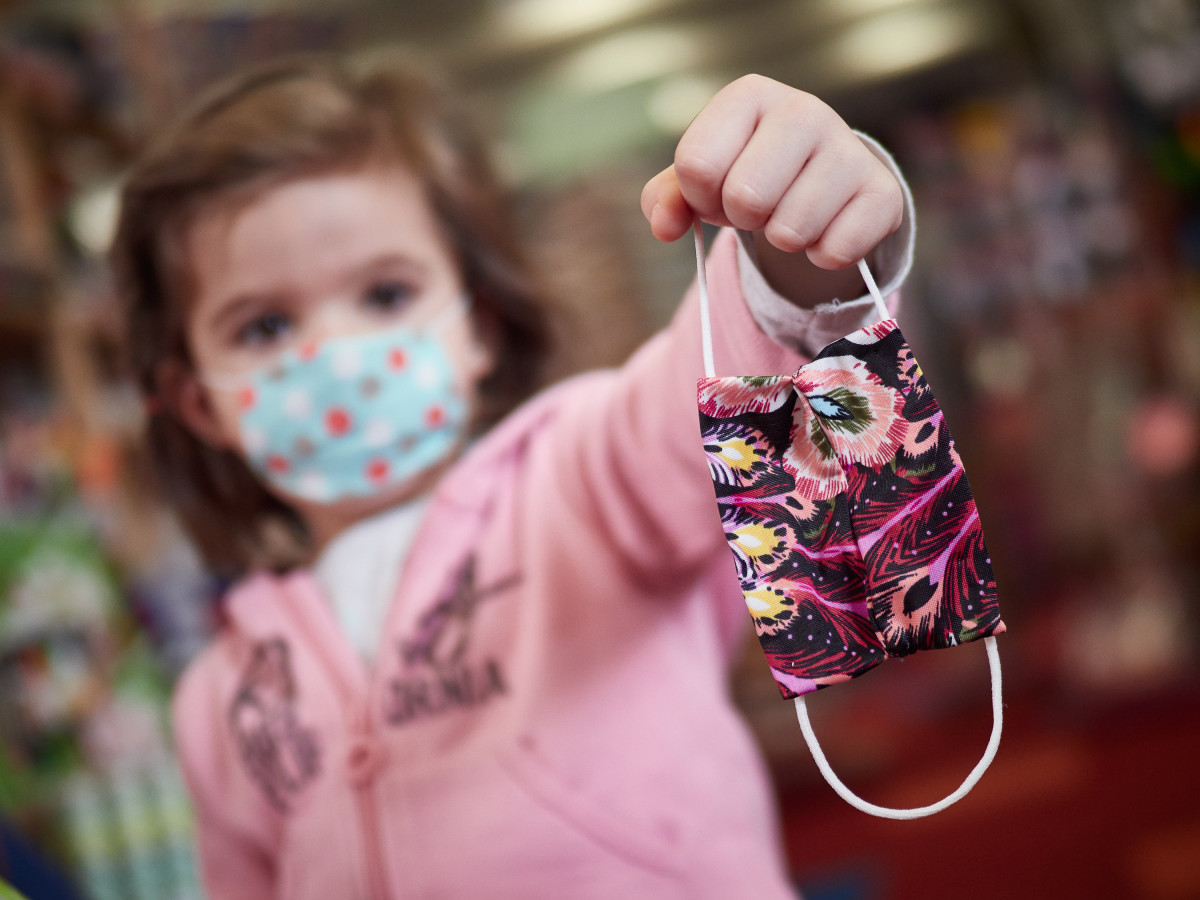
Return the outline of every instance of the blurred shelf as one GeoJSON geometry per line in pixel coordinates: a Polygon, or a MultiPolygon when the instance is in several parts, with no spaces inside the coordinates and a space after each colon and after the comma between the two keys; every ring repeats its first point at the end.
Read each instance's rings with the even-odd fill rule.
{"type": "Polygon", "coordinates": [[[34,310],[13,310],[0,307],[0,340],[25,338],[38,339],[44,338],[48,334],[49,326],[48,317],[42,312],[34,310]]]}

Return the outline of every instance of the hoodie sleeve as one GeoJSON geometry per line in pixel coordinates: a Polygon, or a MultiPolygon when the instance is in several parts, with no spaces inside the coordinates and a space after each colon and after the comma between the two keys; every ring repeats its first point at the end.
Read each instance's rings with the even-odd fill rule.
{"type": "MultiPolygon", "coordinates": [[[[636,578],[685,580],[724,548],[725,541],[701,443],[696,398],[696,381],[703,376],[698,288],[694,282],[668,327],[645,343],[624,366],[602,378],[586,380],[587,389],[573,392],[556,419],[550,472],[566,523],[554,539],[576,546],[562,546],[565,554],[588,553],[600,543],[631,567],[636,578]]],[[[716,375],[782,375],[792,373],[825,344],[862,326],[862,301],[806,309],[773,307],[764,311],[763,297],[748,300],[743,284],[759,283],[759,294],[770,290],[759,273],[740,270],[753,263],[733,230],[722,230],[708,255],[707,270],[716,375]]],[[[911,258],[911,206],[906,206],[907,225],[884,242],[875,255],[895,261],[875,274],[891,293],[899,287],[911,258]]]]}
{"type": "Polygon", "coordinates": [[[210,900],[260,900],[276,896],[274,865],[262,827],[265,819],[258,810],[250,809],[258,800],[240,784],[226,736],[228,732],[220,700],[219,681],[222,670],[232,670],[221,659],[228,651],[225,640],[216,642],[185,673],[176,690],[172,704],[173,731],[176,750],[193,805],[197,860],[205,893],[210,900]]]}

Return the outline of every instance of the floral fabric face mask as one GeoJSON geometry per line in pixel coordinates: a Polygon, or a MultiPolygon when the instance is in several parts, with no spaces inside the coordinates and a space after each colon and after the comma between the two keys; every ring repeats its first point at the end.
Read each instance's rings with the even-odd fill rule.
{"type": "Polygon", "coordinates": [[[963,467],[940,408],[896,322],[890,318],[865,262],[858,264],[883,319],[834,342],[790,376],[715,377],[703,274],[703,242],[697,228],[706,376],[697,383],[701,433],[723,525],[757,635],[781,694],[796,701],[801,727],[823,774],[849,803],[874,815],[908,819],[937,812],[966,794],[990,762],[1000,736],[1000,671],[994,636],[1003,632],[995,581],[978,514],[963,467]],[[985,637],[992,671],[995,728],[984,759],[958,791],[938,803],[916,810],[890,810],[864,802],[848,790],[830,769],[812,731],[803,698],[807,693],[854,678],[890,658],[973,641],[985,637]]]}

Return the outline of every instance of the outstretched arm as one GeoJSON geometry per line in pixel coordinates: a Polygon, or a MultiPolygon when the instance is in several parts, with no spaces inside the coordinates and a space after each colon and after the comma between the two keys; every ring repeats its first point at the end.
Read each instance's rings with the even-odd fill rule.
{"type": "MultiPolygon", "coordinates": [[[[754,230],[754,257],[740,249],[732,231],[723,232],[713,245],[707,265],[716,370],[719,375],[779,375],[791,373],[827,343],[863,325],[861,304],[820,307],[826,300],[859,298],[865,291],[859,276],[852,263],[875,252],[890,263],[875,273],[890,293],[898,286],[907,250],[890,247],[911,239],[910,228],[892,236],[904,217],[905,193],[895,173],[834,112],[814,97],[752,75],[728,86],[699,114],[680,142],[675,164],[647,183],[641,200],[655,236],[668,241],[687,233],[696,215],[712,223],[754,230]],[[749,286],[765,282],[788,299],[764,288],[753,298],[749,286]]],[[[592,380],[575,402],[564,404],[555,426],[557,437],[544,448],[553,455],[539,470],[554,472],[543,511],[557,510],[570,527],[561,526],[557,514],[551,538],[574,535],[561,550],[565,559],[584,547],[593,563],[603,551],[621,560],[643,579],[692,573],[724,544],[701,445],[696,405],[696,382],[703,374],[698,303],[694,285],[668,328],[653,338],[617,372],[592,380]]]]}

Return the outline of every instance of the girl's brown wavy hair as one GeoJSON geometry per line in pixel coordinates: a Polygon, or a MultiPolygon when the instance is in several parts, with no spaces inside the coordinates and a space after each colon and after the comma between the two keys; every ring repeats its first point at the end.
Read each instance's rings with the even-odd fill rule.
{"type": "Polygon", "coordinates": [[[195,218],[228,203],[242,203],[292,180],[375,165],[403,165],[419,179],[455,253],[468,291],[476,328],[493,352],[495,366],[480,385],[476,429],[482,430],[506,414],[538,385],[550,345],[543,289],[518,245],[508,197],[502,190],[481,137],[442,86],[404,59],[377,55],[368,61],[312,57],[278,62],[238,75],[214,87],[149,147],[125,178],[111,260],[117,290],[126,304],[130,359],[139,387],[148,401],[147,441],[160,486],[210,566],[221,575],[238,576],[255,567],[285,568],[305,557],[307,539],[299,519],[290,508],[266,491],[237,454],[207,446],[157,401],[164,362],[192,366],[184,327],[190,277],[184,241],[195,218]]]}

